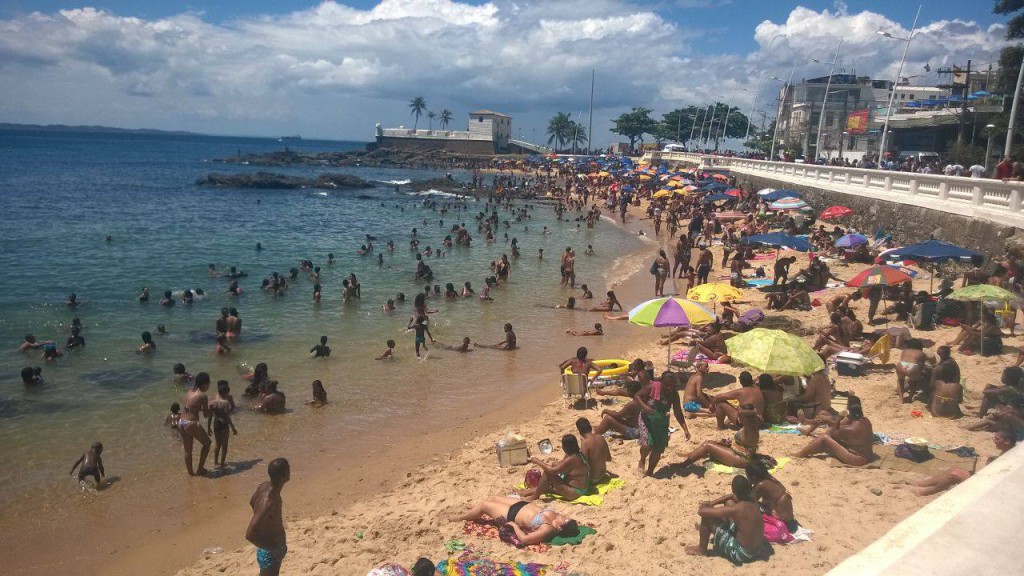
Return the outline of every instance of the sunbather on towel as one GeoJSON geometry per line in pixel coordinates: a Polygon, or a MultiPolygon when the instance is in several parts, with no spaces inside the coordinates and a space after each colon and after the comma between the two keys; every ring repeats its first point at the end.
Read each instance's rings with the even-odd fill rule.
{"type": "Polygon", "coordinates": [[[708,458],[722,465],[741,468],[745,467],[757,453],[759,444],[759,428],[762,421],[752,404],[742,404],[737,414],[741,427],[735,434],[733,440],[717,441],[707,440],[687,455],[680,467],[684,469],[703,459],[708,458]]]}
{"type": "MultiPolygon", "coordinates": [[[[949,489],[958,484],[967,480],[972,473],[966,470],[954,466],[945,471],[933,476],[913,483],[913,491],[920,496],[932,495],[949,489]]],[[[1009,430],[1000,430],[995,433],[993,441],[1000,454],[989,459],[989,463],[1016,445],[1016,436],[1014,432],[1009,430]]]]}
{"type": "Polygon", "coordinates": [[[579,532],[578,522],[549,508],[543,508],[535,503],[511,497],[496,496],[479,503],[464,514],[458,517],[456,521],[467,521],[478,520],[486,515],[501,523],[501,527],[508,527],[513,530],[520,544],[524,546],[546,542],[559,535],[571,536],[579,532]]]}
{"type": "Polygon", "coordinates": [[[851,394],[848,399],[848,411],[841,414],[832,424],[827,434],[814,439],[806,446],[795,454],[795,457],[806,458],[812,455],[822,453],[831,455],[844,464],[852,466],[862,466],[869,463],[874,456],[872,446],[874,439],[871,421],[864,417],[860,399],[851,394]]]}
{"type": "Polygon", "coordinates": [[[709,556],[708,545],[711,542],[713,554],[723,556],[735,565],[740,565],[766,559],[772,554],[771,545],[764,539],[764,531],[761,511],[754,499],[750,482],[746,477],[737,475],[732,479],[732,493],[714,501],[702,503],[698,511],[701,518],[699,529],[700,541],[698,546],[690,546],[685,549],[688,554],[700,556],[709,556]]]}

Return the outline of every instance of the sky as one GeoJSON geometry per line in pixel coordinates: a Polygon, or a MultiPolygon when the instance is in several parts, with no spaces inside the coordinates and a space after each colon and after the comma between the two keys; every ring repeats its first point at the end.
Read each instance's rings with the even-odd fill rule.
{"type": "MultiPolygon", "coordinates": [[[[768,76],[786,77],[795,64],[795,80],[826,75],[840,39],[844,40],[836,70],[893,80],[906,43],[875,34],[881,28],[899,37],[908,37],[919,5],[909,0],[846,1],[724,0],[492,0],[488,2],[447,0],[237,0],[169,2],[165,0],[96,0],[82,3],[51,0],[0,0],[0,123],[82,124],[192,131],[214,134],[268,136],[299,134],[306,138],[370,141],[377,122],[386,127],[413,126],[408,101],[421,95],[432,112],[452,111],[451,129],[466,129],[468,111],[485,108],[513,116],[513,137],[542,142],[548,119],[562,111],[588,124],[591,70],[595,76],[592,143],[597,147],[623,139],[608,132],[613,118],[635,106],[651,107],[656,118],[674,108],[720,101],[772,114],[780,85],[768,76]]],[[[938,84],[937,68],[971,61],[973,70],[996,63],[1004,41],[1006,17],[992,14],[993,0],[931,0],[924,4],[902,76],[915,76],[913,84],[938,84]]]]}

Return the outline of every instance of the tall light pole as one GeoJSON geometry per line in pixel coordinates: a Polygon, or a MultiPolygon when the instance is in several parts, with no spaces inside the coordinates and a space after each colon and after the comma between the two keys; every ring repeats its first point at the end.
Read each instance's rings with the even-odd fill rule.
{"type": "MultiPolygon", "coordinates": [[[[817,134],[815,142],[815,159],[820,156],[820,147],[823,123],[825,116],[826,106],[830,87],[836,64],[838,59],[838,55],[844,39],[840,39],[835,52],[833,62],[832,62],[824,94],[822,108],[819,114],[819,121],[817,129],[817,134]]],[[[811,58],[812,61],[821,63],[818,59],[811,58]]]]}
{"type": "MultiPolygon", "coordinates": [[[[750,107],[750,111],[747,118],[747,123],[745,136],[744,140],[745,142],[749,140],[750,126],[750,120],[754,112],[754,110],[761,83],[763,79],[764,73],[763,71],[759,75],[755,90],[754,90],[750,107]]],[[[748,89],[742,89],[745,91],[751,91],[748,89]]]]}
{"type": "Polygon", "coordinates": [[[717,112],[718,104],[717,100],[713,105],[712,113],[710,121],[708,125],[708,134],[705,136],[702,129],[701,135],[704,140],[706,145],[709,143],[710,137],[715,119],[717,112]]]}
{"type": "Polygon", "coordinates": [[[985,175],[988,176],[989,165],[990,161],[992,144],[992,140],[994,133],[995,126],[993,124],[989,124],[985,127],[988,134],[988,139],[985,156],[985,161],[984,165],[985,169],[985,175]]]}
{"type": "Polygon", "coordinates": [[[1024,62],[1022,62],[1019,71],[1012,103],[1007,131],[1006,140],[1004,146],[1004,157],[1010,157],[1011,151],[1014,128],[1016,120],[1018,108],[1018,100],[1022,87],[1022,82],[1024,82],[1024,62]]]}
{"type": "Polygon", "coordinates": [[[886,31],[879,30],[876,33],[885,37],[900,40],[906,43],[895,80],[892,89],[882,130],[878,160],[881,162],[886,152],[887,144],[888,128],[896,93],[896,89],[898,85],[910,44],[916,31],[916,26],[921,10],[920,4],[912,26],[911,34],[906,38],[897,37],[886,31]]]}
{"type": "MultiPolygon", "coordinates": [[[[775,126],[770,156],[769,160],[774,160],[775,156],[775,148],[778,138],[778,132],[782,111],[795,70],[799,62],[793,65],[791,72],[788,78],[784,83],[783,93],[780,99],[775,126]]],[[[782,81],[781,79],[771,75],[770,79],[777,81],[782,81]]]]}
{"type": "MultiPolygon", "coordinates": [[[[721,130],[720,139],[724,142],[725,137],[729,119],[731,115],[732,106],[728,106],[726,116],[721,130]]],[[[717,141],[716,143],[716,151],[717,149],[717,141]]]]}
{"type": "MultiPolygon", "coordinates": [[[[708,116],[706,110],[702,121],[702,126],[697,138],[698,143],[702,140],[706,121],[708,120],[708,116]]],[[[711,109],[711,105],[709,105],[708,109],[711,109]]]]}
{"type": "MultiPolygon", "coordinates": [[[[691,118],[692,122],[691,127],[691,132],[688,138],[688,142],[692,140],[693,139],[694,131],[696,127],[696,123],[695,121],[697,117],[697,116],[696,112],[691,118]]],[[[706,115],[706,110],[702,110],[705,112],[705,117],[706,115]]]]}

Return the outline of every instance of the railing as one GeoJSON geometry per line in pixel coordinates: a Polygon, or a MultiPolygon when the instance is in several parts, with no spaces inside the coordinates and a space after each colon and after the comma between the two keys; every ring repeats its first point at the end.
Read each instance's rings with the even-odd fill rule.
{"type": "Polygon", "coordinates": [[[989,221],[996,223],[1024,228],[1024,215],[1020,201],[1024,195],[1024,182],[914,173],[769,161],[681,152],[656,152],[647,154],[644,158],[653,161],[686,162],[707,169],[728,168],[733,175],[759,176],[787,184],[809,186],[864,197],[927,208],[989,221]]]}
{"type": "Polygon", "coordinates": [[[523,141],[515,139],[510,139],[509,143],[520,147],[524,149],[531,150],[540,153],[549,153],[553,151],[553,149],[548,147],[523,141]]]}

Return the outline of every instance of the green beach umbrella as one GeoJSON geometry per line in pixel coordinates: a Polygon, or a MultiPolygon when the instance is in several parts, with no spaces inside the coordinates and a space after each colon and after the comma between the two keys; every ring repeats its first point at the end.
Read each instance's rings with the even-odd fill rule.
{"type": "Polygon", "coordinates": [[[809,344],[800,337],[778,330],[755,328],[747,332],[736,335],[726,340],[726,345],[733,362],[753,368],[765,373],[776,375],[802,376],[811,374],[824,368],[824,362],[809,344]]]}
{"type": "MultiPolygon", "coordinates": [[[[999,301],[1020,300],[1017,295],[1007,290],[1000,287],[987,284],[977,284],[958,289],[950,294],[947,298],[962,301],[977,301],[979,308],[979,316],[984,301],[999,301]]],[[[979,353],[983,354],[983,347],[984,339],[982,336],[979,348],[979,353]]]]}

